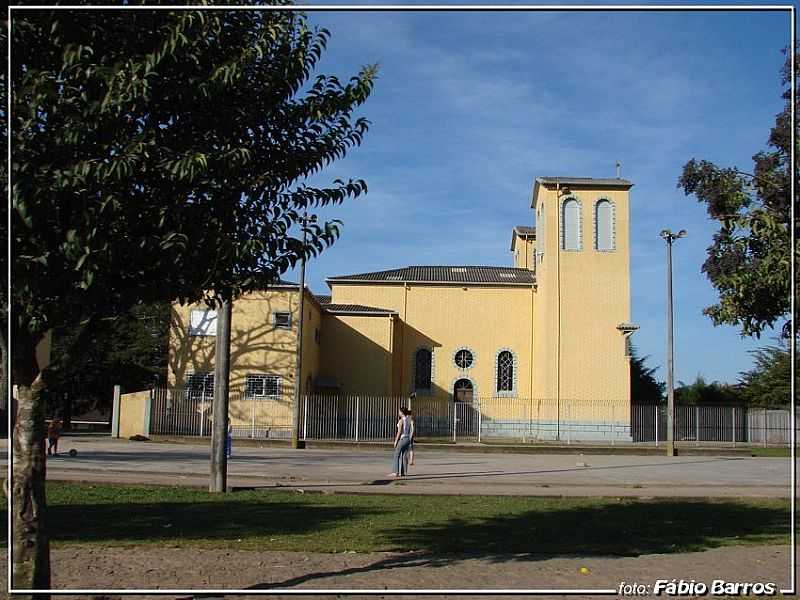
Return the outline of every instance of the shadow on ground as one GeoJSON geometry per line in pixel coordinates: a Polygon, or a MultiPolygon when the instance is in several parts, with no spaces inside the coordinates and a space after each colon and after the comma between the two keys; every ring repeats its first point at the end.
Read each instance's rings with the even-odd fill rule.
{"type": "Polygon", "coordinates": [[[115,504],[59,505],[47,507],[47,518],[51,540],[58,542],[110,542],[114,541],[175,542],[210,540],[243,540],[289,534],[299,535],[320,532],[358,516],[363,516],[366,511],[339,507],[287,502],[279,503],[250,503],[217,501],[197,503],[178,502],[115,504]]]}
{"type": "Polygon", "coordinates": [[[636,556],[644,554],[697,551],[728,544],[745,543],[774,543],[779,536],[789,536],[790,508],[778,508],[733,502],[712,502],[697,500],[653,501],[629,501],[546,511],[531,511],[511,516],[500,516],[477,521],[458,518],[422,526],[397,528],[381,533],[397,545],[435,554],[459,552],[485,555],[504,554],[588,555],[636,556]]]}
{"type": "Polygon", "coordinates": [[[680,501],[626,502],[620,504],[542,512],[532,511],[519,515],[490,518],[476,522],[458,518],[426,526],[404,527],[378,532],[399,548],[411,549],[415,552],[388,557],[368,565],[342,570],[312,573],[282,581],[255,585],[252,589],[285,588],[328,577],[410,567],[442,567],[463,559],[479,558],[493,562],[531,561],[570,556],[632,556],[700,551],[725,545],[788,543],[790,515],[788,508],[755,507],[732,502],[680,501]]]}

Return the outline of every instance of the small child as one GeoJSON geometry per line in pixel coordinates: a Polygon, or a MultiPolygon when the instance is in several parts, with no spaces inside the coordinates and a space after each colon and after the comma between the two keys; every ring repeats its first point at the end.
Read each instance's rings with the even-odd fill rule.
{"type": "Polygon", "coordinates": [[[58,442],[62,425],[61,420],[56,417],[51,422],[48,427],[47,432],[48,443],[47,454],[50,455],[58,456],[58,442]]]}

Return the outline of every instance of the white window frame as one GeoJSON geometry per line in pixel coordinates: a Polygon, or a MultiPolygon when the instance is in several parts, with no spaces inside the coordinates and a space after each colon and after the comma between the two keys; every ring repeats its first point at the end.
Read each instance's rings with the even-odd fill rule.
{"type": "Polygon", "coordinates": [[[188,336],[207,336],[211,337],[216,336],[217,322],[217,314],[216,310],[207,308],[203,309],[191,309],[189,316],[189,323],[188,336]]]}
{"type": "Polygon", "coordinates": [[[275,329],[291,330],[292,326],[292,313],[289,311],[274,311],[272,314],[272,323],[275,329]],[[285,315],[288,319],[288,324],[278,324],[278,315],[285,315]]]}

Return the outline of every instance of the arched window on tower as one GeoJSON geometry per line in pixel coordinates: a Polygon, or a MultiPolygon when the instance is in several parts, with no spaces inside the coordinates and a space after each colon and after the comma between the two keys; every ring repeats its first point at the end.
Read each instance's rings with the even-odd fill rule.
{"type": "Polygon", "coordinates": [[[425,348],[419,348],[415,355],[415,366],[414,375],[415,390],[431,390],[432,368],[432,354],[430,350],[425,348]]]}
{"type": "Polygon", "coordinates": [[[576,198],[567,198],[562,205],[561,248],[564,250],[581,250],[581,236],[580,203],[576,198]]]}
{"type": "Polygon", "coordinates": [[[595,249],[602,251],[610,251],[615,249],[615,223],[614,206],[612,202],[606,199],[600,199],[595,206],[595,249]]]}
{"type": "Polygon", "coordinates": [[[545,208],[544,203],[541,203],[537,213],[536,226],[536,245],[538,249],[538,261],[542,260],[545,250],[545,208]]]}

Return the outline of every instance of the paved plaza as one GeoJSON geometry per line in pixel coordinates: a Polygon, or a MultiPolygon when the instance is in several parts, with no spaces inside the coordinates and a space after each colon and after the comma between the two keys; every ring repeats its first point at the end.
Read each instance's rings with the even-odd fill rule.
{"type": "MultiPolygon", "coordinates": [[[[234,487],[288,487],[316,491],[367,493],[531,495],[700,496],[727,497],[789,497],[791,460],[787,458],[756,458],[737,456],[658,456],[561,454],[557,455],[459,452],[418,444],[415,464],[406,478],[392,481],[386,477],[391,467],[391,449],[387,446],[370,449],[338,448],[293,450],[286,447],[257,447],[234,443],[233,456],[229,462],[229,484],[234,487]]],[[[141,442],[87,436],[61,438],[60,457],[48,459],[48,479],[57,480],[207,486],[209,476],[209,444],[141,442]],[[76,457],[65,456],[71,447],[79,451],[76,457]]]]}

